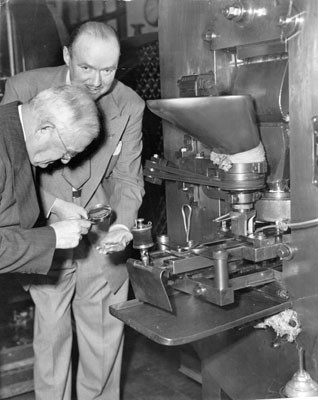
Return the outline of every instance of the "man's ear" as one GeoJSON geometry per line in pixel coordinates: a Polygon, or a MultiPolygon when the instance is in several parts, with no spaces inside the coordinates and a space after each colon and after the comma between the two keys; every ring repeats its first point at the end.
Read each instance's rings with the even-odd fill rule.
{"type": "Polygon", "coordinates": [[[63,48],[63,58],[66,65],[69,66],[70,58],[70,56],[68,48],[65,45],[63,48]]]}

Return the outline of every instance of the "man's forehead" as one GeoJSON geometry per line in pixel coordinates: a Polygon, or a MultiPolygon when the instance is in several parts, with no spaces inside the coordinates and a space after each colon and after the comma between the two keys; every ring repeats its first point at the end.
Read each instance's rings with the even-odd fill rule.
{"type": "Polygon", "coordinates": [[[74,42],[72,46],[73,50],[79,49],[77,50],[79,50],[84,46],[100,45],[105,46],[110,46],[113,48],[119,47],[118,43],[116,39],[116,38],[110,36],[106,38],[99,35],[95,35],[94,33],[86,32],[81,32],[74,42]]]}

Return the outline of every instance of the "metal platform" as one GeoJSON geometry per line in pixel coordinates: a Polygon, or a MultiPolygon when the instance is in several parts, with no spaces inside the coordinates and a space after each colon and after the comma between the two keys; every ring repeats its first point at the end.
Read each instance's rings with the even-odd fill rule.
{"type": "Polygon", "coordinates": [[[254,289],[239,293],[236,303],[225,307],[220,307],[203,301],[193,296],[182,293],[177,293],[170,297],[171,304],[174,311],[170,312],[163,310],[137,300],[132,300],[111,306],[110,313],[134,329],[157,343],[170,346],[187,344],[253,321],[278,313],[291,307],[290,301],[283,301],[276,297],[268,296],[263,293],[254,289]]]}

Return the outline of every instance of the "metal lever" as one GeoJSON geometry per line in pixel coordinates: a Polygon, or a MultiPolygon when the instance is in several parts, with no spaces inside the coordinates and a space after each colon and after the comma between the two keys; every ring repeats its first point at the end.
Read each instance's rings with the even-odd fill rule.
{"type": "Polygon", "coordinates": [[[190,237],[191,224],[192,208],[189,204],[188,206],[188,204],[184,204],[181,209],[183,218],[184,227],[186,236],[186,241],[188,245],[190,241],[189,237],[190,237]],[[186,210],[188,210],[188,215],[186,215],[186,210]]]}

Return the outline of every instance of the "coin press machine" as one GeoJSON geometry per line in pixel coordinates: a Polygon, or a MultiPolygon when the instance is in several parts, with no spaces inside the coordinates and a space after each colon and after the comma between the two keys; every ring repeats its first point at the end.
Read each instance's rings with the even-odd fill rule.
{"type": "Polygon", "coordinates": [[[318,380],[317,354],[318,308],[318,221],[318,5],[315,1],[267,0],[242,1],[160,0],[159,34],[162,90],[162,100],[148,100],[147,107],[163,120],[164,156],[155,155],[145,163],[144,177],[153,184],[166,184],[167,234],[155,238],[150,221],[138,219],[133,230],[133,247],[140,250],[140,258],[128,260],[127,267],[136,299],[111,307],[112,314],[157,343],[169,346],[192,345],[200,361],[203,399],[218,399],[277,398],[284,394],[285,385],[299,368],[299,363],[305,366],[313,380],[318,380]],[[301,332],[291,341],[271,328],[257,329],[257,323],[290,309],[296,313],[301,332]],[[299,348],[304,352],[304,359],[299,360],[299,348]],[[254,153],[264,149],[263,157],[254,153]]]}

